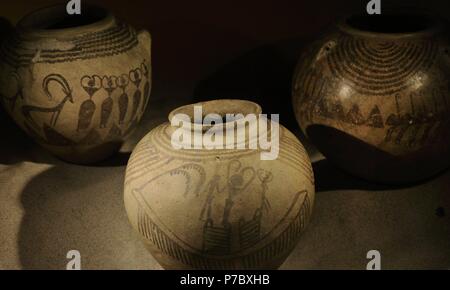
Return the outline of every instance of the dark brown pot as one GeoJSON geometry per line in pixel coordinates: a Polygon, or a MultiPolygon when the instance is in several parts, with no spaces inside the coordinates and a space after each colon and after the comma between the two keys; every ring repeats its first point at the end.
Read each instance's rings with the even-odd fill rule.
{"type": "Polygon", "coordinates": [[[352,174],[370,180],[385,183],[407,183],[426,179],[448,167],[450,162],[450,97],[449,90],[450,58],[448,34],[442,25],[428,16],[358,16],[348,18],[338,23],[333,30],[314,43],[303,56],[296,70],[293,86],[293,104],[297,119],[302,129],[322,153],[331,161],[352,174]]]}

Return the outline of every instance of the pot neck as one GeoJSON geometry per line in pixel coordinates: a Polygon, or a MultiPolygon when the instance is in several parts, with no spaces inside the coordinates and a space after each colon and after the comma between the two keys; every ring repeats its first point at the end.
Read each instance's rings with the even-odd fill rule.
{"type": "Polygon", "coordinates": [[[67,14],[65,5],[56,5],[38,10],[26,16],[19,21],[17,25],[17,31],[22,37],[31,39],[42,38],[71,38],[82,35],[107,29],[116,25],[117,21],[113,14],[106,10],[98,7],[85,5],[83,7],[84,14],[80,15],[69,15],[67,14]]]}
{"type": "Polygon", "coordinates": [[[355,37],[382,41],[397,40],[420,39],[433,37],[435,35],[441,33],[444,29],[444,24],[442,20],[427,14],[403,14],[398,15],[392,14],[388,14],[384,15],[349,15],[340,19],[337,24],[337,26],[340,31],[355,37]]]}
{"type": "Polygon", "coordinates": [[[208,136],[214,135],[214,138],[222,138],[222,144],[228,146],[249,145],[257,142],[259,137],[269,131],[270,133],[270,126],[264,131],[260,130],[260,124],[267,124],[269,126],[268,122],[264,123],[266,120],[261,117],[261,107],[257,104],[249,101],[237,100],[217,100],[184,106],[176,109],[169,114],[169,120],[171,124],[169,130],[171,135],[177,131],[182,132],[184,136],[192,136],[189,138],[183,138],[182,145],[198,143],[200,139],[205,140],[211,140],[208,136]]]}

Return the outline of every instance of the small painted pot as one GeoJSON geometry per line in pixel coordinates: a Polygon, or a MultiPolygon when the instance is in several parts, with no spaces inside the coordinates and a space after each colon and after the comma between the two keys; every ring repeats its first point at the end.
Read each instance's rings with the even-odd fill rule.
{"type": "MultiPolygon", "coordinates": [[[[170,115],[171,123],[164,123],[147,134],[135,149],[127,166],[124,193],[125,206],[131,224],[140,235],[151,254],[166,269],[267,269],[278,268],[293,250],[308,223],[314,202],[314,180],[311,163],[303,146],[286,128],[279,126],[279,134],[267,134],[260,131],[241,142],[227,134],[223,139],[223,149],[204,146],[192,149],[178,147],[197,133],[206,136],[212,127],[193,120],[194,104],[175,109],[170,115]],[[271,160],[261,160],[262,148],[249,146],[260,138],[270,139],[276,135],[279,139],[279,155],[271,160]],[[188,126],[173,125],[184,117],[192,121],[188,126]],[[179,142],[178,134],[180,130],[188,135],[179,142]],[[242,149],[237,149],[239,144],[243,144],[242,149]]],[[[221,119],[227,114],[259,115],[262,109],[255,103],[239,100],[217,100],[198,104],[206,115],[213,113],[221,119]]],[[[225,132],[236,136],[256,128],[250,125],[243,127],[227,119],[225,132]]],[[[264,119],[259,126],[267,126],[268,120],[264,119]]]]}
{"type": "Polygon", "coordinates": [[[91,163],[104,159],[119,149],[125,138],[131,134],[141,119],[147,105],[151,89],[151,35],[145,31],[138,33],[130,26],[118,20],[106,10],[97,7],[83,6],[83,15],[69,16],[63,4],[39,10],[23,18],[18,24],[14,36],[3,44],[0,50],[0,98],[5,108],[18,124],[22,128],[37,142],[62,159],[76,163],[91,163]]]}
{"type": "Polygon", "coordinates": [[[355,16],[338,23],[335,28],[311,45],[300,60],[293,82],[293,104],[297,119],[302,129],[322,153],[331,161],[354,175],[377,182],[399,184],[419,181],[430,177],[450,166],[450,45],[444,27],[436,20],[428,16],[385,15],[381,16],[355,16]]]}

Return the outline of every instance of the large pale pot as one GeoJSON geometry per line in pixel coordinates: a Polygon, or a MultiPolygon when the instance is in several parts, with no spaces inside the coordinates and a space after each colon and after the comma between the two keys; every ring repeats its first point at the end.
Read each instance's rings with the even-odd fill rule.
{"type": "Polygon", "coordinates": [[[5,108],[18,124],[22,128],[37,142],[62,159],[77,163],[90,163],[103,159],[119,149],[123,141],[135,128],[141,119],[149,99],[151,87],[150,36],[148,32],[137,33],[132,27],[115,19],[112,15],[103,9],[84,5],[81,16],[67,16],[65,5],[59,5],[37,11],[25,17],[19,22],[13,38],[6,41],[0,50],[0,96],[5,108]]]}
{"type": "Polygon", "coordinates": [[[313,44],[302,56],[293,81],[293,104],[298,122],[305,133],[328,159],[354,175],[373,181],[398,184],[419,181],[430,177],[448,167],[450,163],[450,57],[448,36],[438,21],[423,15],[385,15],[381,16],[356,16],[345,19],[313,44]]]}
{"type": "MultiPolygon", "coordinates": [[[[156,128],[143,138],[134,151],[127,167],[124,196],[126,209],[131,223],[157,261],[166,269],[267,269],[278,268],[294,248],[308,223],[314,202],[314,179],[310,161],[302,145],[293,134],[281,126],[279,132],[279,156],[273,160],[261,161],[261,149],[249,149],[249,144],[255,140],[248,136],[246,150],[200,149],[174,149],[171,136],[181,128],[165,123],[156,128]]],[[[255,103],[238,100],[219,100],[197,104],[203,107],[203,114],[215,113],[221,116],[228,114],[259,114],[262,110],[255,103]]],[[[194,110],[192,104],[175,110],[169,116],[173,120],[181,113],[192,117],[194,110]]],[[[207,128],[197,122],[191,131],[205,133],[207,128]]],[[[225,137],[224,143],[236,147],[237,138],[233,141],[225,137]]],[[[229,129],[236,134],[241,131],[229,129]]],[[[247,128],[256,129],[248,124],[247,128]]]]}

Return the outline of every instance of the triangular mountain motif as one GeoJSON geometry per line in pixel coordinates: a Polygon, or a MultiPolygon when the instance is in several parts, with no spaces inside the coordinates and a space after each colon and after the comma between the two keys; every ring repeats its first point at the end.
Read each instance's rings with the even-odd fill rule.
{"type": "Polygon", "coordinates": [[[101,137],[99,133],[95,130],[91,130],[80,142],[79,144],[82,145],[95,145],[101,142],[101,137]]]}
{"type": "Polygon", "coordinates": [[[344,109],[340,101],[336,101],[332,106],[333,107],[332,111],[335,116],[338,120],[345,120],[345,116],[344,109]]]}
{"type": "Polygon", "coordinates": [[[375,106],[370,113],[366,123],[369,126],[377,128],[384,128],[384,123],[383,118],[381,114],[381,112],[378,106],[375,106]]]}
{"type": "Polygon", "coordinates": [[[346,119],[347,122],[357,125],[360,125],[364,123],[364,118],[360,112],[359,106],[355,104],[352,108],[347,114],[346,119]]]}
{"type": "Polygon", "coordinates": [[[43,130],[46,137],[47,142],[49,145],[60,146],[70,146],[75,145],[75,142],[67,138],[46,124],[44,124],[43,130]]]}

